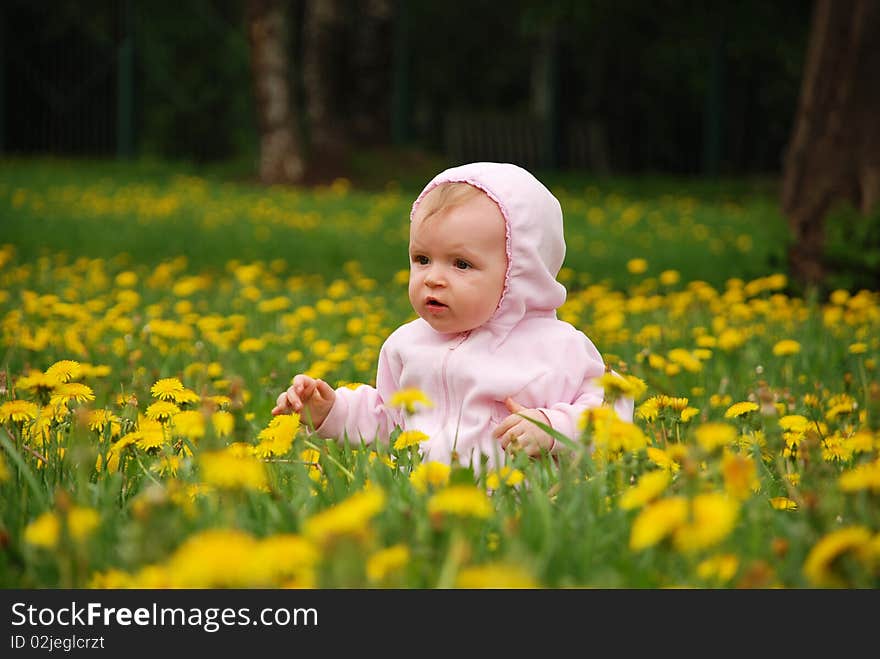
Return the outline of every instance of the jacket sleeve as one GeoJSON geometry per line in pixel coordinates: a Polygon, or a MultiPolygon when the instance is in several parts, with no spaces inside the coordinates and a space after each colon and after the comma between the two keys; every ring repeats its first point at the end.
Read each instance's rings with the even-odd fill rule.
{"type": "Polygon", "coordinates": [[[328,415],[316,430],[319,436],[357,444],[362,442],[369,444],[376,440],[387,441],[395,426],[400,424],[399,412],[386,406],[386,401],[398,388],[400,370],[398,361],[389,356],[387,340],[380,351],[378,364],[376,388],[365,384],[353,389],[342,387],[335,389],[336,399],[328,415]]]}
{"type": "MultiPolygon", "coordinates": [[[[605,373],[605,366],[598,351],[587,338],[586,343],[587,349],[579,366],[583,375],[580,385],[569,402],[560,402],[545,408],[539,408],[547,417],[552,428],[561,434],[574,440],[578,439],[580,422],[584,412],[588,409],[600,407],[604,402],[604,390],[594,381],[605,373]]],[[[633,422],[634,402],[632,398],[623,397],[615,401],[613,408],[622,421],[633,422]]],[[[558,452],[562,447],[557,442],[552,453],[558,452]]]]}

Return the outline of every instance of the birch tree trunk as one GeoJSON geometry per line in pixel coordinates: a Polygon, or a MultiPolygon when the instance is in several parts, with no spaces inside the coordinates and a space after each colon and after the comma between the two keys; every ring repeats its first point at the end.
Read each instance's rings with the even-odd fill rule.
{"type": "Polygon", "coordinates": [[[836,203],[846,201],[864,213],[872,212],[880,201],[880,0],[816,0],[799,101],[792,132],[785,156],[781,202],[794,238],[788,254],[790,272],[795,280],[806,286],[819,284],[825,275],[827,266],[823,257],[825,241],[824,220],[827,213],[836,203]]]}
{"type": "Polygon", "coordinates": [[[260,135],[259,178],[265,184],[294,184],[302,181],[305,173],[305,162],[295,120],[295,112],[291,97],[287,41],[287,6],[284,0],[247,0],[247,25],[251,56],[252,74],[260,135]]]}

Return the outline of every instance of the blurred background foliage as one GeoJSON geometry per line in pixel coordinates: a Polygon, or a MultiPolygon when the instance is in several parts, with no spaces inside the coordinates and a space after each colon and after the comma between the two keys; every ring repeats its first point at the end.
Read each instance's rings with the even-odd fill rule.
{"type": "MultiPolygon", "coordinates": [[[[536,164],[562,169],[589,169],[619,173],[653,172],[738,174],[778,172],[797,100],[810,16],[810,3],[801,1],[720,3],[668,0],[647,4],[635,0],[541,1],[356,2],[349,0],[330,3],[336,13],[324,66],[329,107],[356,150],[395,147],[455,156],[452,131],[457,118],[538,117],[542,139],[551,142],[536,164]]],[[[190,2],[115,0],[31,2],[12,0],[3,4],[3,151],[14,154],[112,155],[127,148],[135,155],[201,162],[238,160],[253,163],[258,145],[245,19],[245,3],[240,0],[197,0],[190,2]]],[[[304,73],[308,37],[307,0],[291,0],[287,4],[292,87],[304,131],[308,134],[304,73]]]]}

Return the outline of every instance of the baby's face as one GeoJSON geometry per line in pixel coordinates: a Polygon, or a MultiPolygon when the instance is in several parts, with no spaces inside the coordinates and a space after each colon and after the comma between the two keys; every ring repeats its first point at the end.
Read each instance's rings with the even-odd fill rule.
{"type": "Polygon", "coordinates": [[[462,205],[439,212],[424,220],[416,216],[410,224],[410,264],[409,297],[414,310],[435,330],[442,333],[457,333],[472,330],[489,320],[496,310],[502,294],[507,266],[505,221],[498,207],[486,194],[479,194],[462,205]]]}
{"type": "Polygon", "coordinates": [[[409,299],[417,313],[438,332],[449,333],[466,332],[480,326],[492,317],[504,290],[504,277],[507,272],[506,232],[503,218],[497,204],[484,194],[480,194],[462,205],[434,214],[425,221],[417,217],[410,223],[409,244],[409,299]]]}

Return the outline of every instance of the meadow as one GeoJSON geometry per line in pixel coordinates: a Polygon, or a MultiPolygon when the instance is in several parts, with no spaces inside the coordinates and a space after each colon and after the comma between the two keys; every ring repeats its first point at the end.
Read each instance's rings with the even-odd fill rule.
{"type": "MultiPolygon", "coordinates": [[[[594,180],[569,175],[546,179],[564,208],[568,254],[560,278],[570,293],[558,316],[588,334],[620,377],[603,377],[607,401],[624,394],[637,398],[635,423],[621,422],[604,406],[584,416],[578,437],[557,437],[568,449],[560,460],[515,455],[502,470],[487,472],[421,461],[414,433],[395,433],[387,444],[351,445],[318,438],[298,416],[270,416],[276,396],[302,371],[341,387],[372,383],[383,338],[414,315],[406,297],[408,211],[418,188],[404,181],[361,190],[344,179],[313,189],[267,188],[179,166],[52,160],[5,160],[0,169],[0,588],[190,588],[194,587],[547,588],[874,588],[880,585],[880,390],[877,373],[880,319],[879,291],[835,289],[826,296],[797,294],[783,272],[787,233],[771,188],[738,181],[711,183],[658,178],[594,180]]],[[[420,405],[418,392],[399,392],[390,405],[420,405]]]]}

